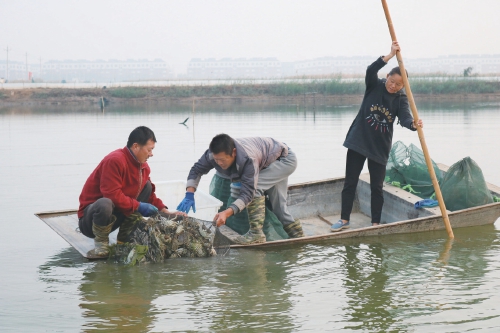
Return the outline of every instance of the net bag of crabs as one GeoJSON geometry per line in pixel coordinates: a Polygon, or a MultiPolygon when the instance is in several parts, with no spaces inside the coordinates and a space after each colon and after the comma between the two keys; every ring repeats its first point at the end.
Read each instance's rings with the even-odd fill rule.
{"type": "Polygon", "coordinates": [[[185,257],[193,258],[198,257],[209,257],[217,254],[213,246],[214,232],[206,225],[211,223],[189,217],[175,216],[159,215],[145,219],[141,217],[136,220],[127,238],[127,243],[113,244],[110,248],[110,254],[108,259],[114,262],[126,264],[131,266],[142,262],[162,262],[166,259],[185,257]]]}

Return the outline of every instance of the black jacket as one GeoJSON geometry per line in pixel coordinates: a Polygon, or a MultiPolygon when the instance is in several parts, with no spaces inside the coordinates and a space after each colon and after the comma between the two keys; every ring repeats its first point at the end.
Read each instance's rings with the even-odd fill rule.
{"type": "Polygon", "coordinates": [[[385,87],[386,79],[379,79],[377,73],[386,63],[380,57],[367,68],[365,80],[366,88],[363,100],[360,109],[349,130],[345,139],[344,146],[355,151],[380,164],[386,165],[392,144],[393,130],[394,123],[397,117],[401,125],[409,129],[414,130],[411,126],[413,119],[412,115],[410,111],[407,97],[403,89],[396,93],[389,93],[385,87]]]}

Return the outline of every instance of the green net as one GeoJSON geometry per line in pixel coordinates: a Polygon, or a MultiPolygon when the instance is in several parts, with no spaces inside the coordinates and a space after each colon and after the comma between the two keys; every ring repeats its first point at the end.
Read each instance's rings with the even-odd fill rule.
{"type": "MultiPolygon", "coordinates": [[[[407,147],[400,140],[393,145],[390,153],[386,169],[386,181],[393,185],[398,186],[422,198],[429,198],[433,195],[434,191],[433,185],[430,177],[423,152],[419,148],[412,144],[407,147]]],[[[432,160],[432,163],[438,182],[442,181],[442,172],[432,160]]]]}
{"type": "Polygon", "coordinates": [[[494,202],[493,196],[488,188],[481,170],[475,161],[473,161],[469,156],[452,165],[446,173],[441,183],[441,190],[446,208],[452,211],[469,208],[494,202]]]}
{"type": "MultiPolygon", "coordinates": [[[[266,199],[266,214],[263,229],[267,241],[271,241],[289,238],[286,232],[285,232],[281,223],[276,216],[270,209],[268,201],[266,199]]],[[[230,190],[231,180],[223,178],[215,174],[210,185],[210,194],[223,202],[223,204],[219,210],[220,211],[227,209],[235,199],[231,197],[230,190]]],[[[245,234],[249,229],[249,219],[247,209],[245,209],[239,213],[234,215],[227,219],[226,225],[241,235],[245,234]]]]}
{"type": "Polygon", "coordinates": [[[227,207],[227,203],[230,197],[230,188],[231,180],[223,178],[215,174],[211,181],[209,189],[210,194],[218,199],[223,203],[219,209],[218,212],[224,211],[227,207]]]}

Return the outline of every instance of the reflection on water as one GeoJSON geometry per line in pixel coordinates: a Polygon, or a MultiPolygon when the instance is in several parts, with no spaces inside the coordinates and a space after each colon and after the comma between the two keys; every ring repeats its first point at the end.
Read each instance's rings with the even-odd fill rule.
{"type": "Polygon", "coordinates": [[[453,327],[452,331],[464,331],[478,325],[477,321],[490,327],[499,327],[499,315],[495,307],[499,299],[491,290],[500,287],[496,273],[500,241],[494,226],[455,230],[456,240],[451,247],[444,232],[436,232],[359,240],[349,240],[294,247],[282,247],[266,251],[232,250],[229,257],[202,259],[175,259],[166,263],[127,267],[99,261],[88,263],[78,258],[74,250],[65,250],[39,267],[40,280],[46,284],[46,289],[56,293],[66,283],[78,283],[78,302],[73,305],[82,308],[83,331],[104,330],[140,332],[175,331],[225,331],[286,332],[307,330],[318,331],[336,331],[341,328],[346,331],[390,332],[443,331],[442,327],[453,327]],[[443,262],[443,252],[447,252],[448,263],[443,262]],[[469,237],[473,230],[475,238],[469,237]]]}
{"type": "MultiPolygon", "coordinates": [[[[0,241],[3,253],[0,279],[8,288],[0,289],[0,321],[5,331],[39,332],[41,327],[49,331],[120,331],[129,332],[192,331],[291,332],[300,331],[429,332],[497,331],[500,327],[498,314],[500,253],[498,230],[490,226],[454,230],[456,241],[448,242],[445,231],[326,242],[256,251],[232,250],[228,257],[190,260],[182,259],[130,268],[104,262],[88,262],[34,216],[34,212],[77,207],[80,190],[86,178],[106,153],[124,146],[130,130],[138,125],[146,125],[154,130],[158,140],[151,163],[153,181],[184,179],[193,162],[201,155],[214,135],[223,132],[238,136],[262,135],[275,137],[286,142],[298,154],[299,164],[289,183],[342,176],[346,156],[342,143],[359,105],[324,105],[318,98],[316,105],[256,106],[197,106],[195,114],[190,106],[109,107],[105,113],[87,107],[53,108],[0,108],[0,170],[2,174],[0,190],[3,211],[0,241]],[[20,224],[26,231],[19,240],[20,224]],[[186,126],[178,124],[189,116],[186,126]]],[[[450,164],[470,155],[479,165],[488,181],[500,185],[500,157],[494,153],[500,117],[497,104],[443,103],[428,102],[418,106],[425,123],[425,137],[432,157],[438,162],[450,164]]],[[[397,127],[394,139],[419,145],[417,134],[397,127]]],[[[209,176],[202,185],[208,190],[209,176]]]]}
{"type": "Polygon", "coordinates": [[[345,260],[344,265],[346,277],[344,280],[344,285],[348,299],[346,308],[342,309],[345,315],[349,316],[349,324],[344,328],[349,328],[355,330],[371,330],[381,332],[387,332],[389,327],[394,323],[394,319],[389,311],[391,303],[391,293],[385,290],[388,277],[383,255],[383,245],[375,243],[364,246],[357,246],[345,245],[345,260]]]}
{"type": "MultiPolygon", "coordinates": [[[[297,256],[282,255],[278,252],[246,251],[235,251],[230,257],[221,257],[189,260],[179,259],[170,261],[163,265],[145,265],[138,267],[127,267],[98,261],[94,262],[81,272],[81,278],[79,288],[79,305],[83,310],[82,316],[87,319],[83,325],[84,331],[102,330],[111,330],[136,332],[157,331],[184,331],[188,330],[231,331],[246,327],[250,330],[270,332],[274,331],[293,330],[293,319],[289,314],[293,303],[288,299],[291,295],[286,266],[294,266],[297,256]],[[286,265],[275,264],[287,258],[286,265]]],[[[62,268],[75,268],[79,266],[74,264],[74,251],[62,251],[41,266],[39,270],[42,281],[47,284],[47,289],[53,289],[65,282],[65,273],[62,268]]]]}

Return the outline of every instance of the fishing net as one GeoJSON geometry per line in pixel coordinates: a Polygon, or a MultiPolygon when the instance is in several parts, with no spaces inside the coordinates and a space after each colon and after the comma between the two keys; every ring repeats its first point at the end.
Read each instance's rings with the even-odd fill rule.
{"type": "MultiPolygon", "coordinates": [[[[271,211],[269,202],[266,199],[266,210],[263,231],[266,236],[266,241],[271,241],[289,238],[281,223],[273,212],[271,211]]],[[[231,180],[220,177],[216,174],[212,179],[210,186],[210,194],[223,202],[223,204],[219,210],[219,212],[228,208],[236,199],[230,196],[231,189],[230,191],[231,180]]],[[[239,213],[234,215],[227,219],[226,225],[241,235],[245,234],[249,229],[249,218],[247,209],[246,208],[239,213]]]]}
{"type": "MultiPolygon", "coordinates": [[[[422,198],[430,198],[434,192],[434,188],[428,170],[423,152],[413,144],[407,147],[401,141],[397,141],[393,146],[390,152],[388,162],[386,168],[386,177],[385,181],[393,185],[401,188],[422,198]]],[[[442,179],[442,172],[432,160],[432,164],[439,184],[442,179]]]]}
{"type": "Polygon", "coordinates": [[[493,196],[488,188],[481,170],[477,163],[468,156],[452,165],[446,173],[442,181],[440,186],[446,208],[452,211],[469,208],[494,202],[493,196]]]}
{"type": "Polygon", "coordinates": [[[224,241],[225,237],[222,235],[216,235],[218,230],[214,232],[212,229],[212,223],[194,218],[174,215],[158,214],[155,216],[139,221],[133,231],[129,234],[127,243],[119,244],[113,244],[110,248],[110,253],[108,260],[129,265],[133,265],[143,262],[162,262],[167,259],[186,257],[192,258],[199,257],[207,257],[226,254],[229,250],[229,241],[224,241]],[[216,246],[214,247],[215,238],[219,237],[216,246]]]}

